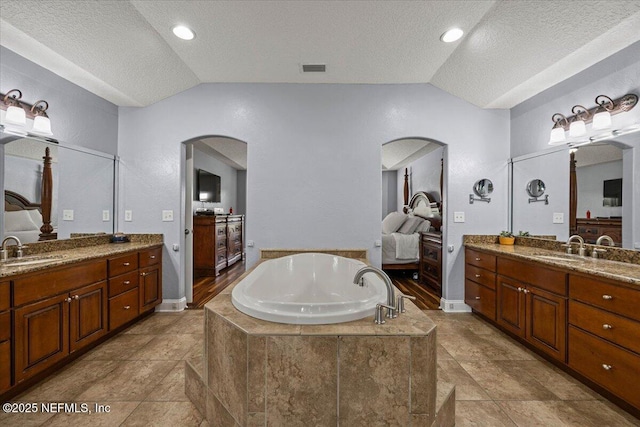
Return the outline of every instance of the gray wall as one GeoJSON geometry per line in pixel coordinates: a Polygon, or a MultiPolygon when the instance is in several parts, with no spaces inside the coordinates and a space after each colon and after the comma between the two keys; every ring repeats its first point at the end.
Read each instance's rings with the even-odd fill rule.
{"type": "MultiPolygon", "coordinates": [[[[549,134],[553,124],[551,118],[554,113],[559,112],[568,116],[573,106],[579,104],[590,108],[595,106],[595,97],[601,94],[616,98],[628,93],[640,94],[640,41],[630,46],[574,76],[546,90],[511,109],[511,156],[515,157],[548,149],[549,134]]],[[[623,245],[628,248],[635,247],[640,250],[640,138],[637,133],[631,147],[623,152],[625,203],[623,207],[623,245]]],[[[629,112],[612,116],[614,128],[624,127],[636,123],[640,123],[640,106],[629,112]]],[[[564,211],[565,218],[568,218],[568,182],[566,191],[554,193],[554,197],[563,198],[562,203],[566,207],[564,211]]],[[[579,217],[584,213],[578,212],[579,217]]],[[[568,219],[565,223],[568,228],[568,219]]]]}
{"type": "Polygon", "coordinates": [[[402,207],[398,208],[397,205],[397,196],[398,192],[397,185],[397,179],[398,171],[392,170],[394,171],[382,171],[382,219],[384,219],[390,212],[401,211],[402,207]]]}
{"type": "MultiPolygon", "coordinates": [[[[247,206],[247,239],[255,241],[255,247],[247,250],[248,267],[258,260],[260,248],[366,248],[372,265],[380,265],[381,251],[373,245],[380,237],[380,221],[382,214],[381,145],[392,140],[409,137],[429,138],[447,144],[449,168],[445,177],[449,193],[447,243],[455,246],[454,253],[446,254],[444,298],[462,300],[464,295],[462,234],[495,233],[507,226],[507,161],[509,150],[509,112],[502,110],[482,110],[431,85],[203,84],[145,108],[120,108],[118,153],[121,157],[121,205],[134,210],[142,222],[124,223],[125,232],[164,232],[166,245],[183,242],[181,223],[161,222],[159,212],[163,209],[180,210],[181,143],[199,137],[212,135],[233,137],[248,143],[247,206]],[[491,204],[468,205],[468,196],[474,182],[481,177],[492,178],[496,190],[491,204]],[[454,224],[451,215],[458,210],[467,211],[467,222],[454,224]],[[465,126],[460,126],[460,117],[464,118],[465,126]]],[[[184,294],[180,255],[169,251],[164,263],[164,289],[166,298],[181,298],[184,294]]]]}
{"type": "Polygon", "coordinates": [[[212,209],[215,207],[222,207],[226,213],[232,207],[237,214],[237,170],[215,158],[195,148],[194,149],[194,169],[201,169],[214,174],[220,176],[221,180],[221,202],[217,203],[199,202],[195,197],[193,204],[194,209],[199,208],[205,208],[212,209]]]}

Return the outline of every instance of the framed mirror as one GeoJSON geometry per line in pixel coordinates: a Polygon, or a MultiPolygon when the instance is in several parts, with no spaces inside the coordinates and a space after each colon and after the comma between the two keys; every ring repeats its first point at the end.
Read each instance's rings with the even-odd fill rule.
{"type": "Polygon", "coordinates": [[[545,189],[545,182],[540,179],[534,179],[528,182],[526,189],[529,196],[536,198],[540,197],[544,195],[545,189]]]}

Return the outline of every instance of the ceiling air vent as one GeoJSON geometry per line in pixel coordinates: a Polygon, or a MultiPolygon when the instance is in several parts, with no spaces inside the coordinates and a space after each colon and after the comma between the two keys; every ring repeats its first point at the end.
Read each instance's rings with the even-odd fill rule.
{"type": "Polygon", "coordinates": [[[311,72],[326,72],[326,65],[324,64],[303,64],[302,66],[302,70],[304,73],[311,72]]]}

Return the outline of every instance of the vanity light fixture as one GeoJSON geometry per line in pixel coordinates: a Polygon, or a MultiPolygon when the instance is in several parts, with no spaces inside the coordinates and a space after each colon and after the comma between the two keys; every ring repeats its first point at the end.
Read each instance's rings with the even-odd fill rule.
{"type": "Polygon", "coordinates": [[[578,146],[620,135],[621,131],[625,133],[640,131],[639,125],[634,125],[629,128],[619,129],[598,134],[587,131],[587,124],[591,123],[591,131],[597,131],[606,130],[612,127],[612,116],[621,113],[629,111],[635,107],[638,102],[638,96],[634,94],[627,94],[615,100],[605,95],[598,95],[595,99],[596,106],[589,109],[581,105],[575,105],[572,109],[573,116],[566,117],[562,114],[556,113],[551,117],[554,124],[550,134],[549,145],[569,144],[573,146],[578,146]],[[569,139],[564,133],[569,130],[569,139]]]}
{"type": "Polygon", "coordinates": [[[192,30],[188,27],[184,25],[177,25],[172,28],[172,30],[173,34],[177,37],[183,40],[188,40],[186,41],[192,40],[195,38],[195,34],[193,30],[192,30]]]}
{"type": "MultiPolygon", "coordinates": [[[[17,89],[13,89],[4,94],[0,93],[0,97],[4,102],[0,103],[0,109],[6,110],[2,125],[6,125],[5,131],[20,135],[32,134],[35,135],[49,137],[53,136],[51,129],[51,122],[46,112],[49,106],[48,102],[44,100],[38,100],[32,105],[21,100],[22,96],[22,92],[17,89]],[[27,119],[33,119],[33,124],[31,129],[27,129],[27,119]]],[[[56,142],[55,140],[49,139],[49,141],[56,142]]]]}
{"type": "Polygon", "coordinates": [[[441,35],[440,40],[446,43],[449,43],[454,42],[458,40],[462,37],[464,33],[462,29],[458,28],[451,28],[441,35]]]}

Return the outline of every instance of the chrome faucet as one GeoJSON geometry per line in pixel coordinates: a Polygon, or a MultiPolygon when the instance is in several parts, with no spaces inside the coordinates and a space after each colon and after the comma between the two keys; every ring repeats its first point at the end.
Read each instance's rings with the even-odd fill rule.
{"type": "Polygon", "coordinates": [[[17,251],[16,258],[22,258],[23,254],[23,247],[21,242],[18,237],[14,236],[7,236],[2,242],[0,253],[0,260],[4,261],[8,259],[8,255],[7,244],[9,240],[14,240],[17,245],[17,251]]]}
{"type": "Polygon", "coordinates": [[[584,244],[584,240],[581,236],[577,235],[574,235],[570,236],[565,245],[562,245],[567,248],[567,252],[568,254],[572,254],[573,253],[572,249],[571,244],[574,239],[577,239],[580,245],[578,252],[579,256],[585,256],[586,252],[586,250],[584,244]]]}
{"type": "Polygon", "coordinates": [[[603,241],[607,241],[610,247],[611,246],[615,246],[615,244],[613,240],[610,236],[606,235],[603,235],[599,237],[596,242],[596,245],[602,245],[602,244],[603,241]]]}
{"type": "Polygon", "coordinates": [[[365,266],[356,272],[355,277],[354,275],[353,283],[363,287],[364,284],[363,275],[367,273],[374,273],[378,275],[384,282],[386,287],[387,293],[387,299],[385,304],[387,309],[387,317],[392,318],[397,317],[395,302],[395,295],[394,288],[392,284],[391,280],[387,274],[383,271],[377,268],[370,266],[365,266]]]}

